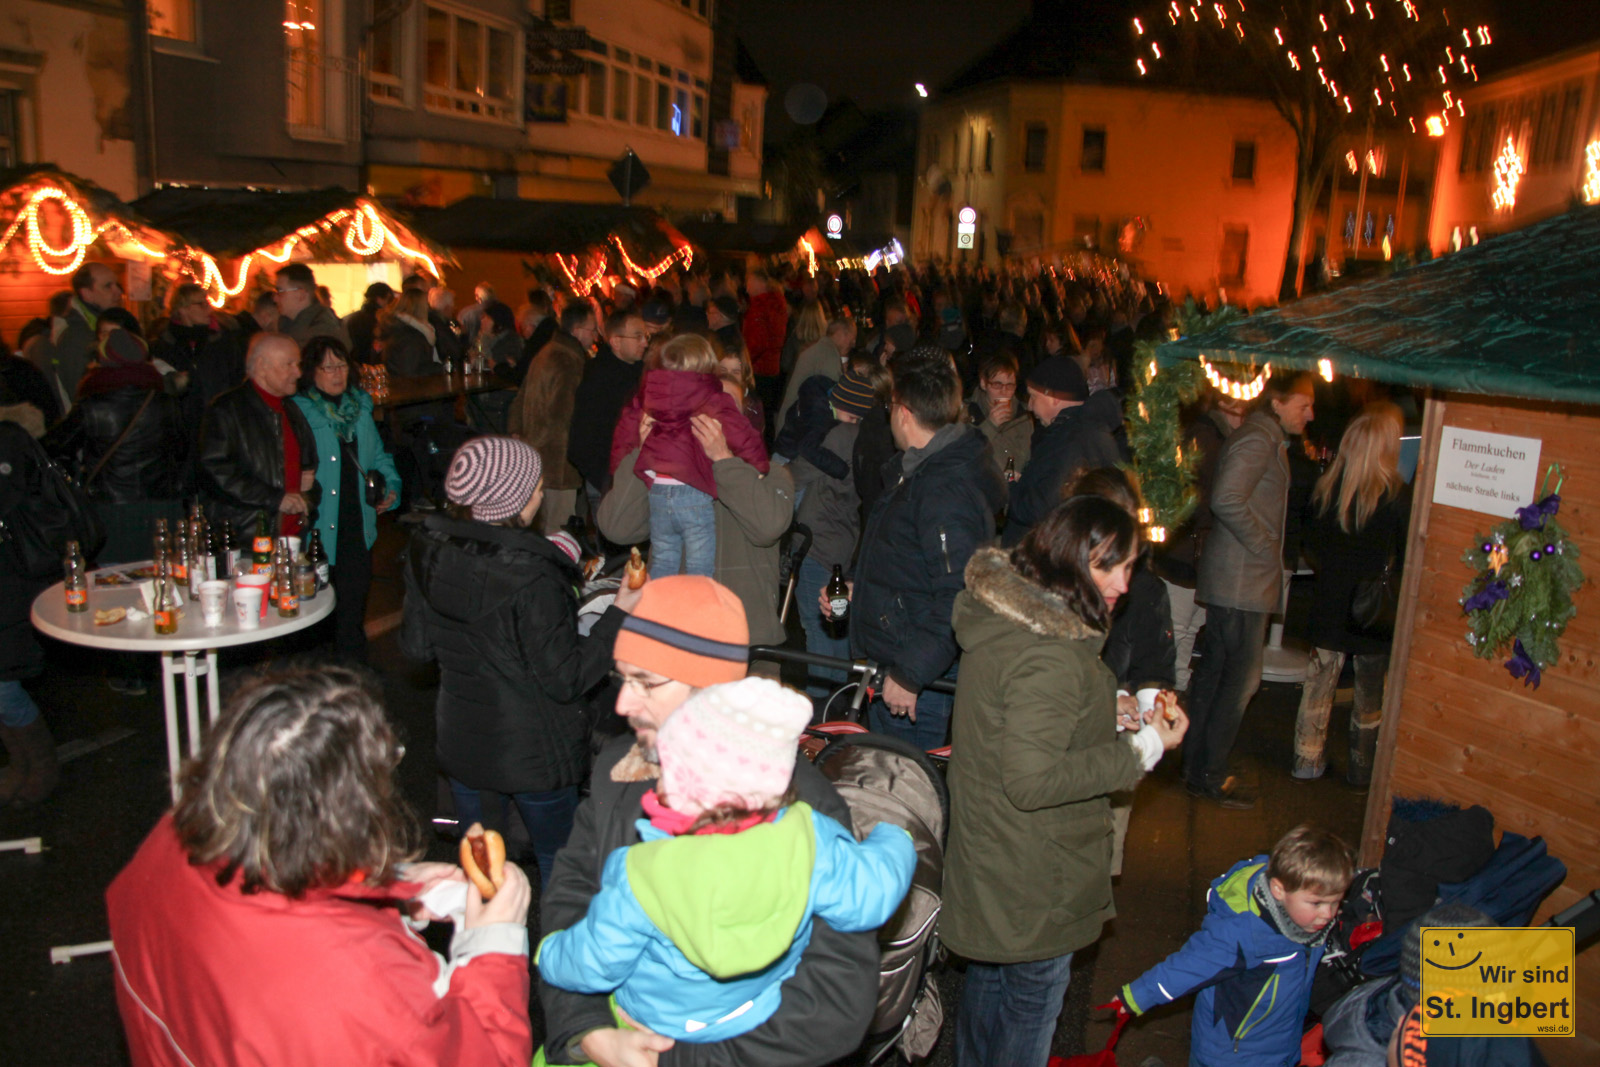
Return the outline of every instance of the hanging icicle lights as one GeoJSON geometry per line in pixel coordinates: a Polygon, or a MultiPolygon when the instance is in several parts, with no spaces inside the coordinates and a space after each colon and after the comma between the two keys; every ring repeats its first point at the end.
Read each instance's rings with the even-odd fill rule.
{"type": "Polygon", "coordinates": [[[1585,153],[1585,179],[1581,190],[1586,204],[1600,203],[1600,140],[1594,140],[1587,145],[1585,153]]]}
{"type": "Polygon", "coordinates": [[[69,192],[55,185],[41,185],[28,195],[24,206],[0,238],[1,255],[19,233],[23,234],[30,254],[39,270],[50,275],[61,276],[70,275],[82,265],[90,248],[103,237],[117,250],[158,262],[166,261],[167,254],[142,243],[127,226],[116,220],[108,220],[96,226],[88,213],[69,192]],[[64,247],[52,246],[42,232],[39,217],[40,206],[50,202],[58,203],[67,217],[69,229],[68,242],[64,247]]]}
{"type": "MultiPolygon", "coordinates": [[[[1389,112],[1391,119],[1408,119],[1413,129],[1425,124],[1429,130],[1446,125],[1428,112],[1429,93],[1416,93],[1403,102],[1395,100],[1403,83],[1396,83],[1396,72],[1408,83],[1413,80],[1410,64],[1396,61],[1386,51],[1373,58],[1371,50],[1355,47],[1357,42],[1385,32],[1392,17],[1421,25],[1425,18],[1413,0],[1329,0],[1326,9],[1300,20],[1300,25],[1283,21],[1283,7],[1251,12],[1241,0],[1201,7],[1170,3],[1166,10],[1169,37],[1192,25],[1228,33],[1238,43],[1280,50],[1286,66],[1304,74],[1314,69],[1319,77],[1319,88],[1328,91],[1334,104],[1353,114],[1352,98],[1369,101],[1371,110],[1389,112]],[[1302,68],[1301,55],[1310,55],[1314,65],[1302,68]],[[1401,106],[1422,110],[1402,117],[1401,106]],[[1347,91],[1365,83],[1360,94],[1347,91]]],[[[1450,26],[1448,14],[1440,12],[1449,32],[1440,55],[1444,63],[1419,63],[1423,71],[1432,66],[1439,81],[1432,83],[1444,107],[1465,115],[1457,93],[1453,99],[1449,90],[1452,75],[1477,81],[1476,66],[1467,59],[1467,51],[1492,44],[1490,29],[1485,24],[1469,28],[1450,26]]],[[[1140,52],[1133,60],[1141,77],[1152,69],[1145,61],[1158,62],[1172,49],[1153,39],[1164,24],[1148,16],[1132,20],[1140,52]]]]}
{"type": "Polygon", "coordinates": [[[1263,390],[1267,381],[1271,377],[1272,369],[1270,363],[1264,365],[1259,373],[1248,383],[1236,381],[1224,375],[1202,355],[1198,360],[1209,383],[1222,394],[1234,399],[1247,401],[1256,399],[1263,390]]]}
{"type": "Polygon", "coordinates": [[[1524,171],[1523,159],[1512,137],[1508,136],[1502,150],[1493,167],[1495,186],[1491,199],[1496,211],[1505,211],[1510,209],[1515,205],[1517,189],[1524,171]]]}

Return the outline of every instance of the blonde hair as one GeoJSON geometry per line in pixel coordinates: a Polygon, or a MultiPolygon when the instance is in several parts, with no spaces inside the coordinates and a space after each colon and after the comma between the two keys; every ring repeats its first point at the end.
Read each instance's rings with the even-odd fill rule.
{"type": "Polygon", "coordinates": [[[1267,870],[1268,877],[1279,881],[1288,893],[1309,887],[1327,893],[1344,893],[1353,877],[1354,865],[1349,846],[1336,835],[1308,824],[1301,824],[1284,835],[1275,845],[1270,855],[1267,870]]]}
{"type": "Polygon", "coordinates": [[[1341,530],[1353,534],[1363,528],[1381,503],[1399,492],[1403,484],[1398,468],[1399,446],[1403,422],[1399,409],[1389,403],[1371,405],[1352,421],[1342,436],[1337,457],[1317,482],[1313,494],[1313,503],[1317,514],[1323,514],[1336,504],[1341,530]]]}
{"type": "Polygon", "coordinates": [[[696,334],[685,333],[674,337],[661,348],[659,354],[659,365],[662,369],[713,374],[718,370],[718,354],[708,340],[696,334]]]}
{"type": "Polygon", "coordinates": [[[792,335],[798,350],[802,351],[821,339],[827,331],[828,321],[820,303],[814,299],[805,301],[796,313],[792,330],[792,335]]]}
{"type": "Polygon", "coordinates": [[[402,290],[388,306],[379,312],[378,321],[380,329],[387,330],[399,315],[404,314],[421,323],[428,323],[429,305],[427,295],[423,292],[415,290],[402,290]]]}

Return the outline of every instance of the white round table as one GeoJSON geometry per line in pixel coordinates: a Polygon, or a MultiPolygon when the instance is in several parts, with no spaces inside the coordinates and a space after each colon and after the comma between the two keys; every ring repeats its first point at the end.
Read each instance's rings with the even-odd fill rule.
{"type": "Polygon", "coordinates": [[[180,745],[174,675],[184,676],[189,755],[198,755],[201,742],[197,678],[203,674],[207,680],[208,725],[214,725],[219,713],[217,649],[270,640],[302,630],[328,617],[336,603],[332,587],[301,603],[297,618],[280,618],[271,606],[257,629],[241,629],[230,595],[220,626],[206,626],[198,602],[188,600],[185,590],[184,613],[174,635],[156,635],[152,618],[129,619],[107,626],[96,626],[93,612],[116,607],[142,607],[138,584],[98,585],[95,576],[111,572],[126,573],[149,564],[145,561],[104,568],[89,575],[89,610],[77,613],[66,611],[64,583],[56,583],[38,595],[32,606],[31,621],[40,632],[60,640],[95,649],[160,653],[171,791],[177,801],[180,745]]]}

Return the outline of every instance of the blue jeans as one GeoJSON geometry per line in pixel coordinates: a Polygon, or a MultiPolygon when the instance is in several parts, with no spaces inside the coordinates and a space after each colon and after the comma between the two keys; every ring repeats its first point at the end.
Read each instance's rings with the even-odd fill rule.
{"type": "Polygon", "coordinates": [[[691,486],[656,483],[649,490],[651,551],[650,570],[657,577],[675,575],[681,573],[710,577],[714,576],[716,543],[714,497],[691,486]]]}
{"type": "Polygon", "coordinates": [[[969,962],[956,1023],[954,1058],[955,1067],[1045,1067],[1071,975],[1072,952],[1061,956],[1030,962],[999,965],[969,962]]]}
{"type": "MultiPolygon", "coordinates": [[[[924,751],[944,746],[948,742],[949,725],[953,704],[953,695],[925,688],[918,694],[915,723],[906,717],[892,715],[880,695],[875,696],[869,708],[868,725],[872,731],[897,737],[924,751]]],[[[942,676],[943,680],[954,681],[958,675],[959,659],[942,676]]]]}
{"type": "MultiPolygon", "coordinates": [[[[807,652],[850,660],[848,637],[833,637],[827,633],[818,602],[821,591],[831,579],[831,569],[807,556],[802,560],[797,576],[795,590],[795,604],[806,638],[807,652]]],[[[815,698],[826,698],[849,678],[848,671],[812,666],[808,668],[809,675],[808,694],[815,698]]]]}
{"type": "MultiPolygon", "coordinates": [[[[554,790],[500,795],[499,823],[505,820],[505,800],[514,802],[529,836],[540,872],[541,889],[548,884],[555,857],[570,835],[579,798],[576,785],[554,790]]],[[[482,793],[451,777],[450,783],[457,818],[463,830],[475,822],[483,822],[482,793]]]]}
{"type": "Polygon", "coordinates": [[[1226,782],[1229,757],[1247,706],[1260,686],[1269,613],[1208,605],[1205,628],[1199,640],[1200,663],[1192,675],[1189,712],[1190,723],[1183,745],[1183,773],[1187,786],[1196,791],[1214,793],[1226,782]]]}
{"type": "Polygon", "coordinates": [[[10,728],[18,729],[27,727],[39,719],[39,711],[35,703],[20,681],[0,681],[0,725],[10,728]]]}

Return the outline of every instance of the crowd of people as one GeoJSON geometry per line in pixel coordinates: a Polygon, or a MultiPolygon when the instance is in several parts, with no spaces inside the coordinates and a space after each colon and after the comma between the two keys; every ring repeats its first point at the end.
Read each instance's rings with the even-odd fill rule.
{"type": "MultiPolygon", "coordinates": [[[[182,796],[108,894],[120,1001],[136,1063],[368,1061],[379,1043],[393,1062],[827,1064],[851,1052],[868,1024],[877,977],[875,931],[905,895],[915,855],[887,823],[858,845],[842,798],[794,751],[844,678],[840,664],[809,668],[807,699],[762,678],[751,647],[786,643],[779,577],[798,522],[811,535],[793,599],[808,652],[874,664],[870,729],[947,758],[951,813],[941,937],[968,964],[954,1041],[957,1064],[1044,1064],[1076,953],[1102,936],[1136,782],[1180,746],[1185,787],[1201,802],[1251,807],[1228,761],[1259,677],[1266,626],[1300,557],[1313,563],[1312,661],[1285,770],[1302,782],[1325,774],[1332,696],[1347,657],[1357,674],[1345,779],[1360,790],[1370,781],[1389,645],[1380,625],[1350,617],[1356,579],[1397,565],[1410,499],[1398,458],[1404,415],[1388,402],[1342,403],[1337,451],[1321,470],[1305,432],[1322,405],[1310,376],[1274,375],[1254,407],[1214,394],[1185,414],[1184,442],[1201,455],[1195,516],[1158,546],[1147,540],[1122,414],[1137,338],[1165,337],[1170,315],[1153,290],[1112,270],[681,270],[581,297],[537,286],[514,309],[483,283],[466,309],[424,276],[369,287],[362,307],[341,320],[320,298],[311,268],[294,262],[231,316],[211,309],[198,285],[175,287],[164,319],[142,331],[108,267],[88,264],[4,362],[2,413],[79,475],[107,525],[100,563],[142,559],[153,523],[197,499],[212,523],[321,536],[339,601],[326,643],[359,665],[379,515],[409,509],[401,651],[438,667],[436,753],[459,823],[506,827],[513,808],[526,832],[544,939],[530,962],[526,916],[536,892],[514,862],[500,891],[484,900],[451,864],[415,863],[421,841],[395,790],[398,745],[366,676],[349,666],[277,671],[243,689],[183,775],[182,796]],[[380,428],[359,372],[378,362],[399,378],[477,366],[505,391],[454,451],[434,502],[394,458],[410,418],[394,411],[380,428]],[[646,545],[650,579],[580,619],[585,557],[646,545]],[[411,927],[454,916],[452,959],[433,958],[411,927]],[[535,1053],[526,1008],[534,977],[544,1011],[544,1046],[535,1053]],[[287,1026],[300,1012],[341,1026],[287,1026]]],[[[1285,977],[1269,1022],[1234,1010],[1282,972],[1315,968],[1352,867],[1346,845],[1305,826],[1221,877],[1197,940],[1122,992],[1130,1013],[1197,991],[1193,1062],[1292,1063],[1310,990],[1285,977]]],[[[0,734],[13,758],[0,800],[37,804],[54,784],[47,732],[21,682],[40,669],[20,579],[0,627],[0,734]]]]}

